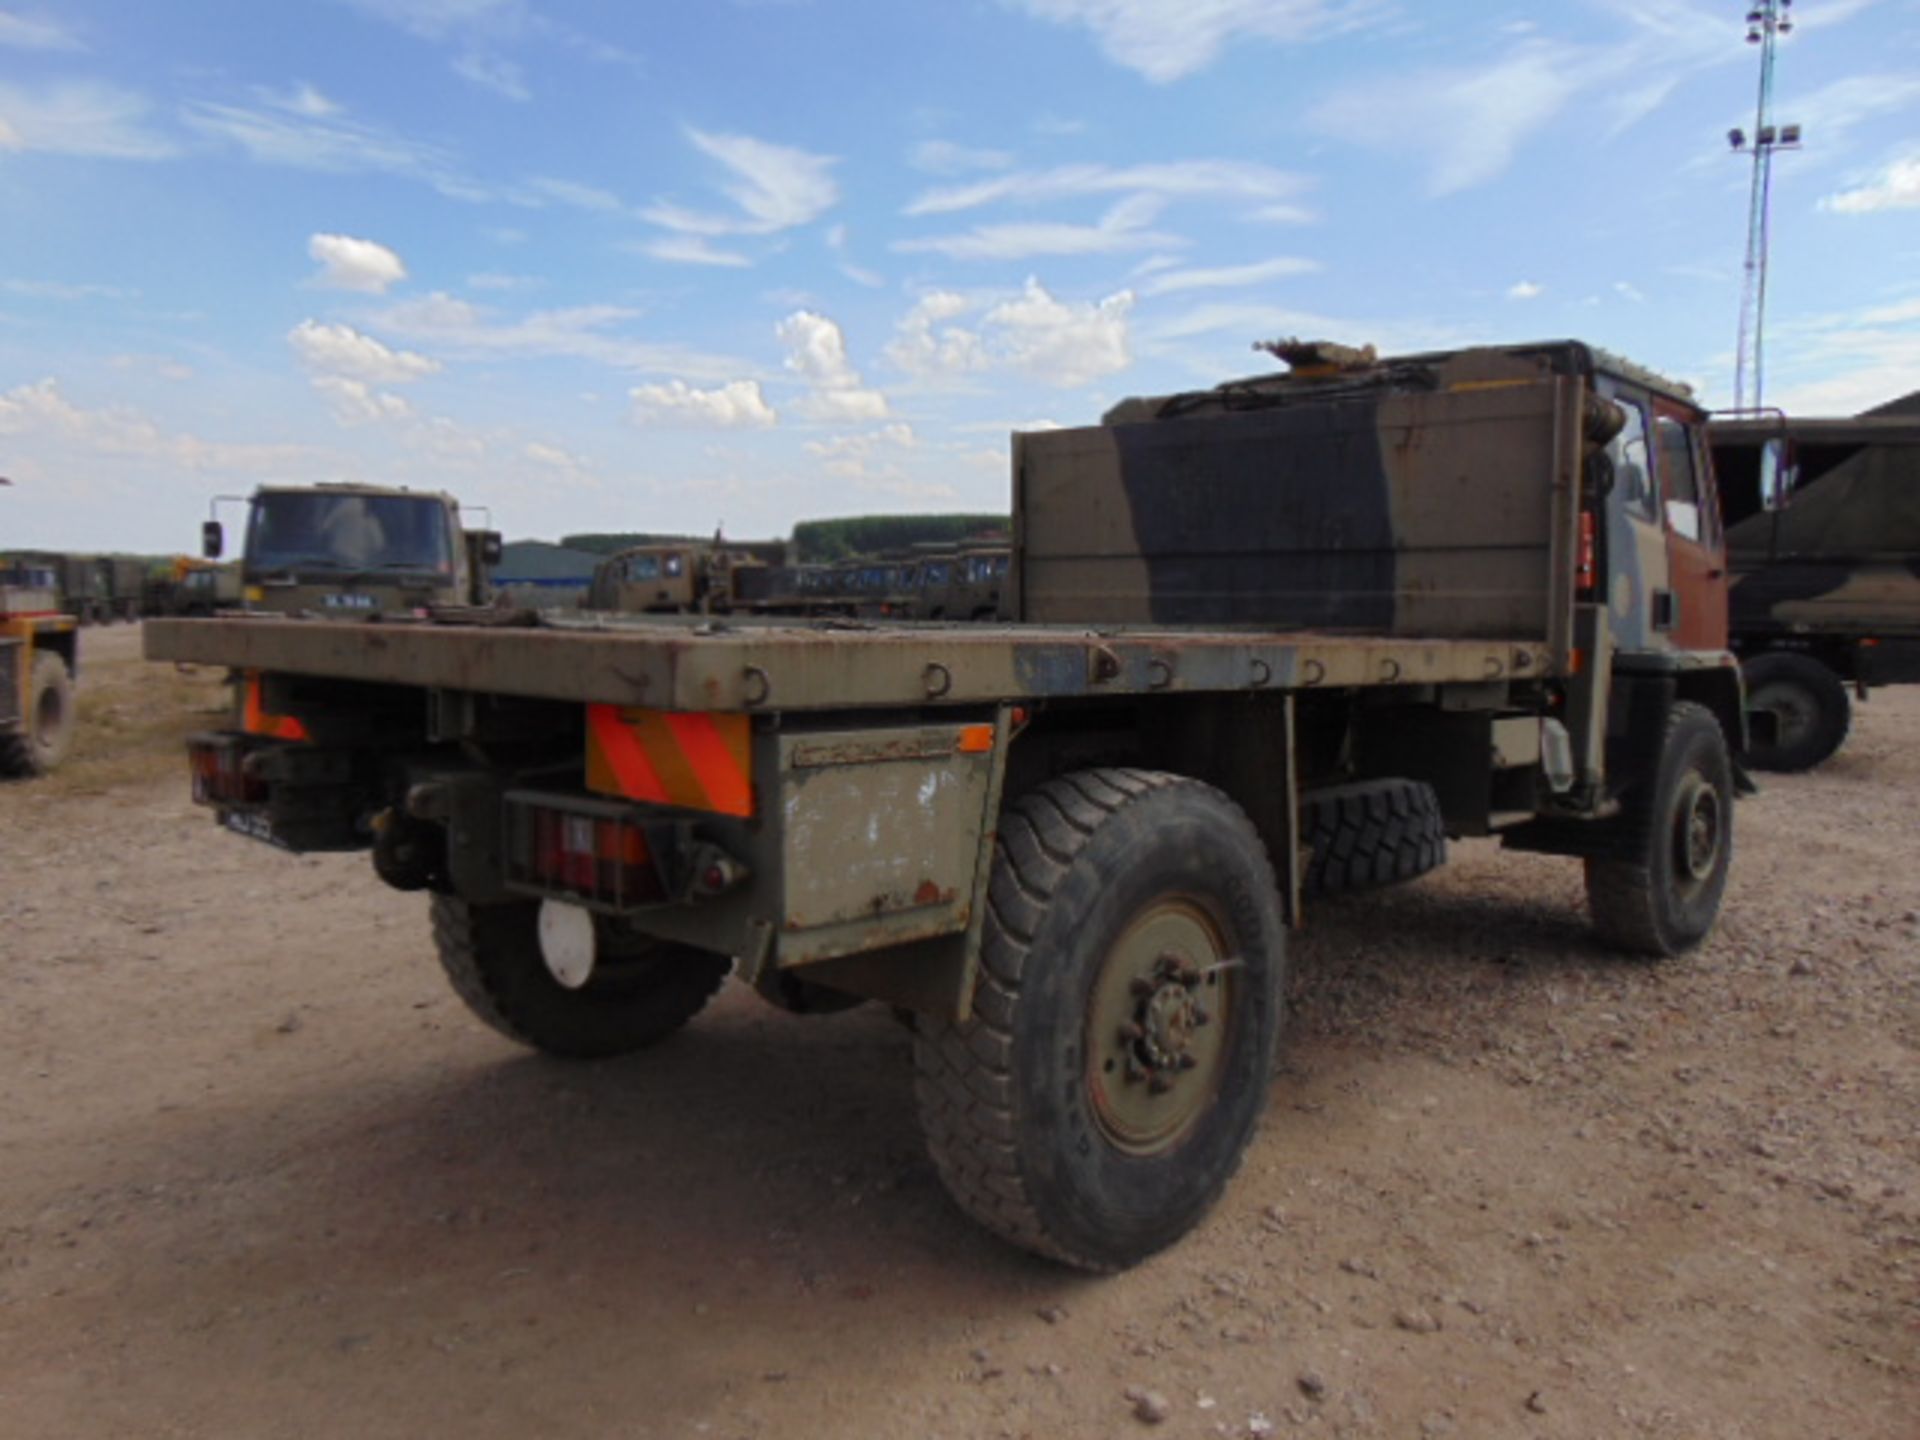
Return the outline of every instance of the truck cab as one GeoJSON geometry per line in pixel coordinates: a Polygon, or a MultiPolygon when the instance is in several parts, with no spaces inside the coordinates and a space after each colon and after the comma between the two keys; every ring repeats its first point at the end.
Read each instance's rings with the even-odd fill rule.
{"type": "MultiPolygon", "coordinates": [[[[463,529],[458,502],[450,494],[355,484],[323,484],[312,486],[262,486],[250,497],[240,572],[242,607],[251,610],[348,618],[485,604],[488,566],[499,559],[498,533],[463,529]]],[[[209,520],[203,530],[203,552],[209,560],[218,559],[225,543],[219,521],[209,520]]]]}
{"type": "Polygon", "coordinates": [[[1893,409],[1854,417],[1797,417],[1773,411],[1714,420],[1710,442],[1722,487],[1731,579],[1731,638],[1747,676],[1750,704],[1768,732],[1757,736],[1753,760],[1762,768],[1796,772],[1824,762],[1842,745],[1852,722],[1848,689],[1863,700],[1871,687],[1920,682],[1920,414],[1893,409]]]}

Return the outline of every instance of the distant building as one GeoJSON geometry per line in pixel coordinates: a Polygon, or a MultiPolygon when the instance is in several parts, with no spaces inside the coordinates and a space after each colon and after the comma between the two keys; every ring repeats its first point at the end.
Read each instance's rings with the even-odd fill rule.
{"type": "Polygon", "coordinates": [[[504,544],[500,563],[494,568],[492,577],[495,590],[504,595],[508,603],[537,608],[577,605],[585,596],[596,566],[603,557],[596,553],[541,541],[516,541],[504,544]]]}

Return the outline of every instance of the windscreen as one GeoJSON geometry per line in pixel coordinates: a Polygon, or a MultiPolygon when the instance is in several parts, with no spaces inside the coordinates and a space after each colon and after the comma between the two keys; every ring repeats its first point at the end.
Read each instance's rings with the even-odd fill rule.
{"type": "Polygon", "coordinates": [[[446,509],[432,497],[377,495],[348,492],[268,492],[255,497],[251,512],[246,552],[249,567],[255,574],[280,570],[419,571],[450,574],[454,565],[446,509]]]}

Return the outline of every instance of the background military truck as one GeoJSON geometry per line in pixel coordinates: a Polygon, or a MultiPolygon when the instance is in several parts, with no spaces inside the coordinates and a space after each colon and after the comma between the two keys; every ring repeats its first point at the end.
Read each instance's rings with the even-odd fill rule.
{"type": "Polygon", "coordinates": [[[583,607],[617,613],[686,614],[730,613],[744,606],[740,586],[749,572],[785,564],[786,542],[733,542],[717,539],[711,542],[693,540],[628,547],[610,556],[597,567],[583,607]]]}
{"type": "Polygon", "coordinates": [[[1727,649],[1724,562],[1700,413],[1683,390],[1600,352],[1568,342],[1381,360],[1314,347],[1279,347],[1295,371],[1129,405],[1108,425],[1014,437],[1013,624],[929,625],[543,615],[510,624],[166,621],[148,625],[147,655],[252,673],[238,725],[191,742],[194,796],[230,828],[295,850],[366,849],[387,884],[429,892],[435,947],[456,993],[497,1031],[554,1056],[609,1056],[651,1045],[692,1018],[730,971],[770,1002],[802,1013],[880,999],[912,1017],[919,1114],[940,1176],[964,1210],[1015,1244],[1096,1271],[1128,1265],[1174,1241],[1204,1214],[1231,1176],[1272,1085],[1288,922],[1301,918],[1305,894],[1402,880],[1440,861],[1446,835],[1499,835],[1508,847],[1580,857],[1596,930],[1620,949],[1661,957],[1695,946],[1714,924],[1728,875],[1742,712],[1738,668],[1727,649]]]}
{"type": "Polygon", "coordinates": [[[18,559],[0,563],[0,775],[34,776],[46,773],[61,763],[71,746],[75,723],[73,684],[77,669],[77,620],[57,608],[56,573],[49,567],[18,559]]]}
{"type": "MultiPolygon", "coordinates": [[[[489,598],[488,568],[499,559],[501,544],[497,531],[464,529],[459,502],[449,494],[359,484],[327,483],[310,486],[262,486],[249,498],[245,540],[240,563],[241,606],[247,610],[346,618],[487,605],[489,598]]],[[[202,553],[208,560],[219,560],[225,547],[223,527],[216,517],[203,525],[202,553]]]]}
{"type": "Polygon", "coordinates": [[[1843,744],[1851,724],[1850,687],[1863,700],[1872,686],[1920,682],[1920,415],[1888,412],[1850,418],[1802,418],[1773,414],[1714,421],[1710,435],[1725,515],[1731,576],[1731,644],[1743,661],[1749,708],[1757,714],[1750,754],[1754,766],[1794,772],[1820,764],[1843,744]]]}

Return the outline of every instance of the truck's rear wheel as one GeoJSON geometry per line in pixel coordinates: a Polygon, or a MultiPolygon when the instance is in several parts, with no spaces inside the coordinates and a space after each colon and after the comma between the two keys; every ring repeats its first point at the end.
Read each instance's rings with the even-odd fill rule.
{"type": "Polygon", "coordinates": [[[63,761],[72,745],[74,730],[74,701],[71,678],[64,661],[56,654],[41,651],[34,656],[19,733],[0,740],[0,768],[15,775],[38,776],[53,770],[63,761]]]}
{"type": "Polygon", "coordinates": [[[1413,879],[1438,867],[1445,859],[1445,827],[1437,795],[1430,784],[1407,779],[1389,778],[1360,781],[1309,792],[1301,797],[1300,834],[1310,853],[1302,886],[1308,895],[1328,895],[1369,890],[1413,879]]]}
{"type": "Polygon", "coordinates": [[[970,1022],[921,1016],[915,1046],[919,1111],[932,1155],[948,1191],[972,1217],[1016,1245],[1086,1269],[1111,1270],[1131,1265],[1177,1240],[1207,1212],[1238,1165],[1265,1101],[1279,1025],[1285,934],[1273,871],[1257,832],[1231,799],[1200,782],[1154,772],[1101,768],[1058,778],[1018,798],[1003,813],[985,923],[983,969],[970,1022]]]}
{"type": "Polygon", "coordinates": [[[1627,797],[1619,820],[1622,857],[1586,860],[1586,884],[1594,926],[1604,939],[1625,951],[1667,958],[1697,945],[1710,931],[1718,914],[1731,862],[1733,834],[1732,768],[1725,735],[1714,713],[1695,703],[1679,702],[1670,710],[1650,779],[1627,797]]]}
{"type": "Polygon", "coordinates": [[[1747,757],[1756,769],[1778,772],[1797,772],[1814,768],[1836,752],[1850,730],[1851,706],[1844,683],[1836,673],[1813,657],[1784,650],[1757,655],[1742,666],[1748,709],[1771,714],[1775,735],[1757,738],[1749,745],[1747,757]]]}
{"type": "Polygon", "coordinates": [[[570,989],[558,982],[542,957],[538,929],[538,902],[479,905],[437,893],[432,899],[432,925],[438,957],[454,989],[472,1012],[499,1033],[552,1056],[586,1059],[626,1054],[665,1039],[701,1010],[720,985],[732,964],[727,958],[687,946],[653,943],[605,953],[584,986],[570,989]]]}

